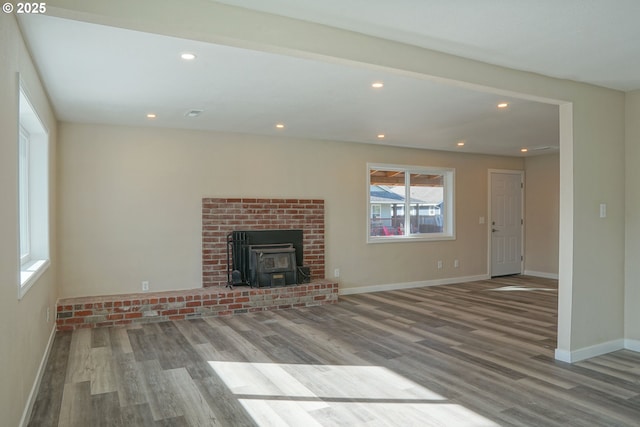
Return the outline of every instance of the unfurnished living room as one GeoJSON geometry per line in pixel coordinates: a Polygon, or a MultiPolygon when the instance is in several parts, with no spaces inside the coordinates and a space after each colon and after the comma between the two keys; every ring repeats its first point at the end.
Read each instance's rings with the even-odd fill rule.
{"type": "Polygon", "coordinates": [[[568,426],[638,426],[640,419],[640,167],[640,3],[636,0],[489,1],[275,0],[59,0],[25,3],[9,0],[0,14],[0,378],[0,413],[3,426],[568,426]]]}

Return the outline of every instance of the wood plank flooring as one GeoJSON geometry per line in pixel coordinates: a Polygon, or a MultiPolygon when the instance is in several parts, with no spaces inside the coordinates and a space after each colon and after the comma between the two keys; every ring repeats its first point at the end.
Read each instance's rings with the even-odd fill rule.
{"type": "Polygon", "coordinates": [[[343,296],[337,305],[257,313],[238,316],[138,325],[126,328],[88,329],[57,333],[29,426],[154,426],[541,426],[640,426],[640,353],[621,351],[571,365],[553,360],[556,337],[557,291],[555,280],[514,276],[462,284],[358,295],[343,296]]]}

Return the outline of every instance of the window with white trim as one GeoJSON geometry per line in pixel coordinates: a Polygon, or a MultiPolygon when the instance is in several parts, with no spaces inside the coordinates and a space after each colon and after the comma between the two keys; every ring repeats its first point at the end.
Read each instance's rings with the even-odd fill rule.
{"type": "Polygon", "coordinates": [[[19,102],[18,174],[19,239],[20,279],[17,297],[22,298],[29,288],[34,284],[37,279],[49,266],[49,214],[48,133],[30,102],[25,90],[21,84],[19,102]]]}
{"type": "Polygon", "coordinates": [[[445,168],[375,164],[368,164],[368,211],[367,230],[368,242],[376,242],[416,240],[450,240],[455,238],[454,225],[454,181],[455,169],[445,168]]]}

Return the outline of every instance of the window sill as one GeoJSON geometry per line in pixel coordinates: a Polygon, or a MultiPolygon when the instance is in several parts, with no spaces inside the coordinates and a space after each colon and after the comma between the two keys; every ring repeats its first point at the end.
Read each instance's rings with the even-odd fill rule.
{"type": "Polygon", "coordinates": [[[398,236],[369,236],[366,243],[389,243],[412,242],[418,242],[441,241],[447,241],[456,239],[455,235],[443,234],[438,234],[429,236],[420,235],[398,236]]]}
{"type": "Polygon", "coordinates": [[[29,261],[21,266],[20,277],[20,283],[18,299],[22,299],[23,297],[31,287],[48,268],[51,262],[47,259],[41,260],[29,261]]]}

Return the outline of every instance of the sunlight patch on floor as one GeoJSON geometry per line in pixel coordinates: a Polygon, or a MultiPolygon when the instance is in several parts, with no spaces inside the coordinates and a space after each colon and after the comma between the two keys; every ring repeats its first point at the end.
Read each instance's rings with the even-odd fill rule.
{"type": "Polygon", "coordinates": [[[521,286],[507,286],[498,288],[490,289],[488,290],[491,291],[547,291],[556,292],[557,290],[558,289],[548,288],[533,288],[521,286]]]}
{"type": "Polygon", "coordinates": [[[314,365],[209,361],[210,365],[258,424],[262,426],[367,425],[473,426],[497,426],[497,424],[460,405],[449,403],[446,398],[384,367],[374,366],[314,365]]]}

